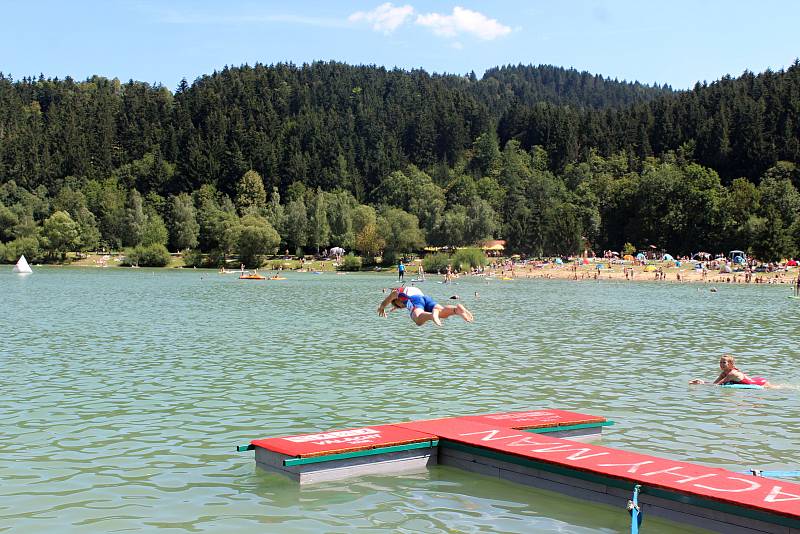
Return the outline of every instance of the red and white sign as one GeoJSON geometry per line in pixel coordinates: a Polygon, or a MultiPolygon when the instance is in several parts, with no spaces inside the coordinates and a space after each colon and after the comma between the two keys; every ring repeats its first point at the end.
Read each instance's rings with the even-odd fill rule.
{"type": "Polygon", "coordinates": [[[766,511],[795,518],[800,517],[800,485],[784,481],[739,474],[725,469],[714,468],[550,437],[543,434],[533,434],[495,425],[487,425],[464,417],[406,423],[399,425],[409,429],[438,435],[441,438],[586,472],[628,481],[632,486],[637,483],[680,493],[766,511]]]}
{"type": "Polygon", "coordinates": [[[278,453],[296,457],[309,457],[350,452],[360,450],[436,440],[437,436],[393,425],[381,425],[320,433],[257,440],[253,440],[250,444],[278,453]]]}

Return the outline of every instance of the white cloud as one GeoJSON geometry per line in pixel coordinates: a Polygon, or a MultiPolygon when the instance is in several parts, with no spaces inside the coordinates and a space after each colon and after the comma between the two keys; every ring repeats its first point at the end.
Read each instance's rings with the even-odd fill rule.
{"type": "Polygon", "coordinates": [[[395,6],[391,3],[387,2],[370,11],[365,12],[361,11],[351,14],[347,19],[351,22],[359,22],[364,21],[370,24],[375,31],[380,31],[386,34],[390,33],[406,22],[407,19],[413,15],[414,9],[411,5],[395,6]]]}
{"type": "Polygon", "coordinates": [[[461,34],[471,34],[483,40],[491,40],[506,35],[512,31],[510,27],[503,25],[495,19],[491,19],[481,13],[457,6],[455,6],[451,15],[445,15],[437,13],[421,14],[417,16],[415,23],[429,28],[437,35],[448,37],[455,37],[461,34]]]}

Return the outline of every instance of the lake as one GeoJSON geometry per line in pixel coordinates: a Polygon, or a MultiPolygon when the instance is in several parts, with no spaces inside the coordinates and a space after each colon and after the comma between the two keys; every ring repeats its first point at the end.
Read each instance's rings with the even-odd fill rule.
{"type": "MultiPolygon", "coordinates": [[[[798,342],[800,301],[789,299],[790,286],[720,286],[713,294],[707,285],[640,282],[459,279],[453,286],[426,281],[422,288],[443,304],[456,293],[477,317],[473,325],[451,317],[439,329],[430,323],[418,328],[401,311],[379,319],[375,309],[395,278],[388,274],[287,273],[285,281],[253,281],[202,270],[88,269],[34,266],[34,274],[23,278],[2,265],[0,289],[0,532],[210,531],[232,533],[295,532],[453,532],[619,532],[630,528],[628,513],[442,466],[422,473],[369,477],[304,487],[256,468],[252,452],[237,453],[234,448],[256,438],[472,413],[557,408],[604,416],[615,421],[598,444],[731,469],[798,469],[798,342]],[[734,352],[739,369],[790,386],[780,390],[732,390],[686,385],[691,377],[716,378],[718,355],[734,352]]],[[[688,532],[686,528],[646,516],[643,528],[660,532],[688,532]]]]}

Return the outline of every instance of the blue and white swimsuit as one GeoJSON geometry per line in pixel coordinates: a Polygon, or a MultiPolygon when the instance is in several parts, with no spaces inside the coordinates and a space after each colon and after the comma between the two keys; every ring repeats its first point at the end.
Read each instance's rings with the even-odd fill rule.
{"type": "Polygon", "coordinates": [[[407,309],[411,312],[416,308],[421,308],[426,312],[432,312],[437,304],[435,300],[428,296],[424,295],[420,289],[415,287],[408,287],[404,288],[398,288],[398,297],[405,305],[407,309]]]}

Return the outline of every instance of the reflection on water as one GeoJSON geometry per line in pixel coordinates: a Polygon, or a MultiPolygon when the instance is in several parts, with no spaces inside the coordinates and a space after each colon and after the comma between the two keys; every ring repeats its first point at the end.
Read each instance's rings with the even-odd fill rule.
{"type": "MultiPolygon", "coordinates": [[[[724,287],[711,294],[706,286],[644,283],[461,280],[451,287],[427,281],[423,289],[442,302],[456,292],[477,317],[472,326],[452,317],[443,328],[417,327],[401,312],[380,320],[375,311],[392,279],[381,275],[288,274],[286,281],[246,281],[212,272],[40,268],[30,277],[13,276],[8,268],[0,274],[0,515],[0,531],[43,532],[64,528],[81,533],[164,528],[234,532],[348,532],[354,527],[375,531],[620,532],[630,523],[627,513],[443,467],[416,474],[362,479],[303,487],[256,469],[251,455],[232,452],[252,438],[459,414],[551,407],[603,415],[618,422],[603,437],[604,445],[729,468],[798,469],[795,447],[800,435],[796,420],[798,301],[785,298],[788,286],[724,287]],[[779,390],[731,390],[685,385],[690,377],[715,378],[719,353],[736,353],[738,367],[793,387],[779,390]]],[[[648,517],[649,526],[663,532],[686,532],[648,517]]]]}

